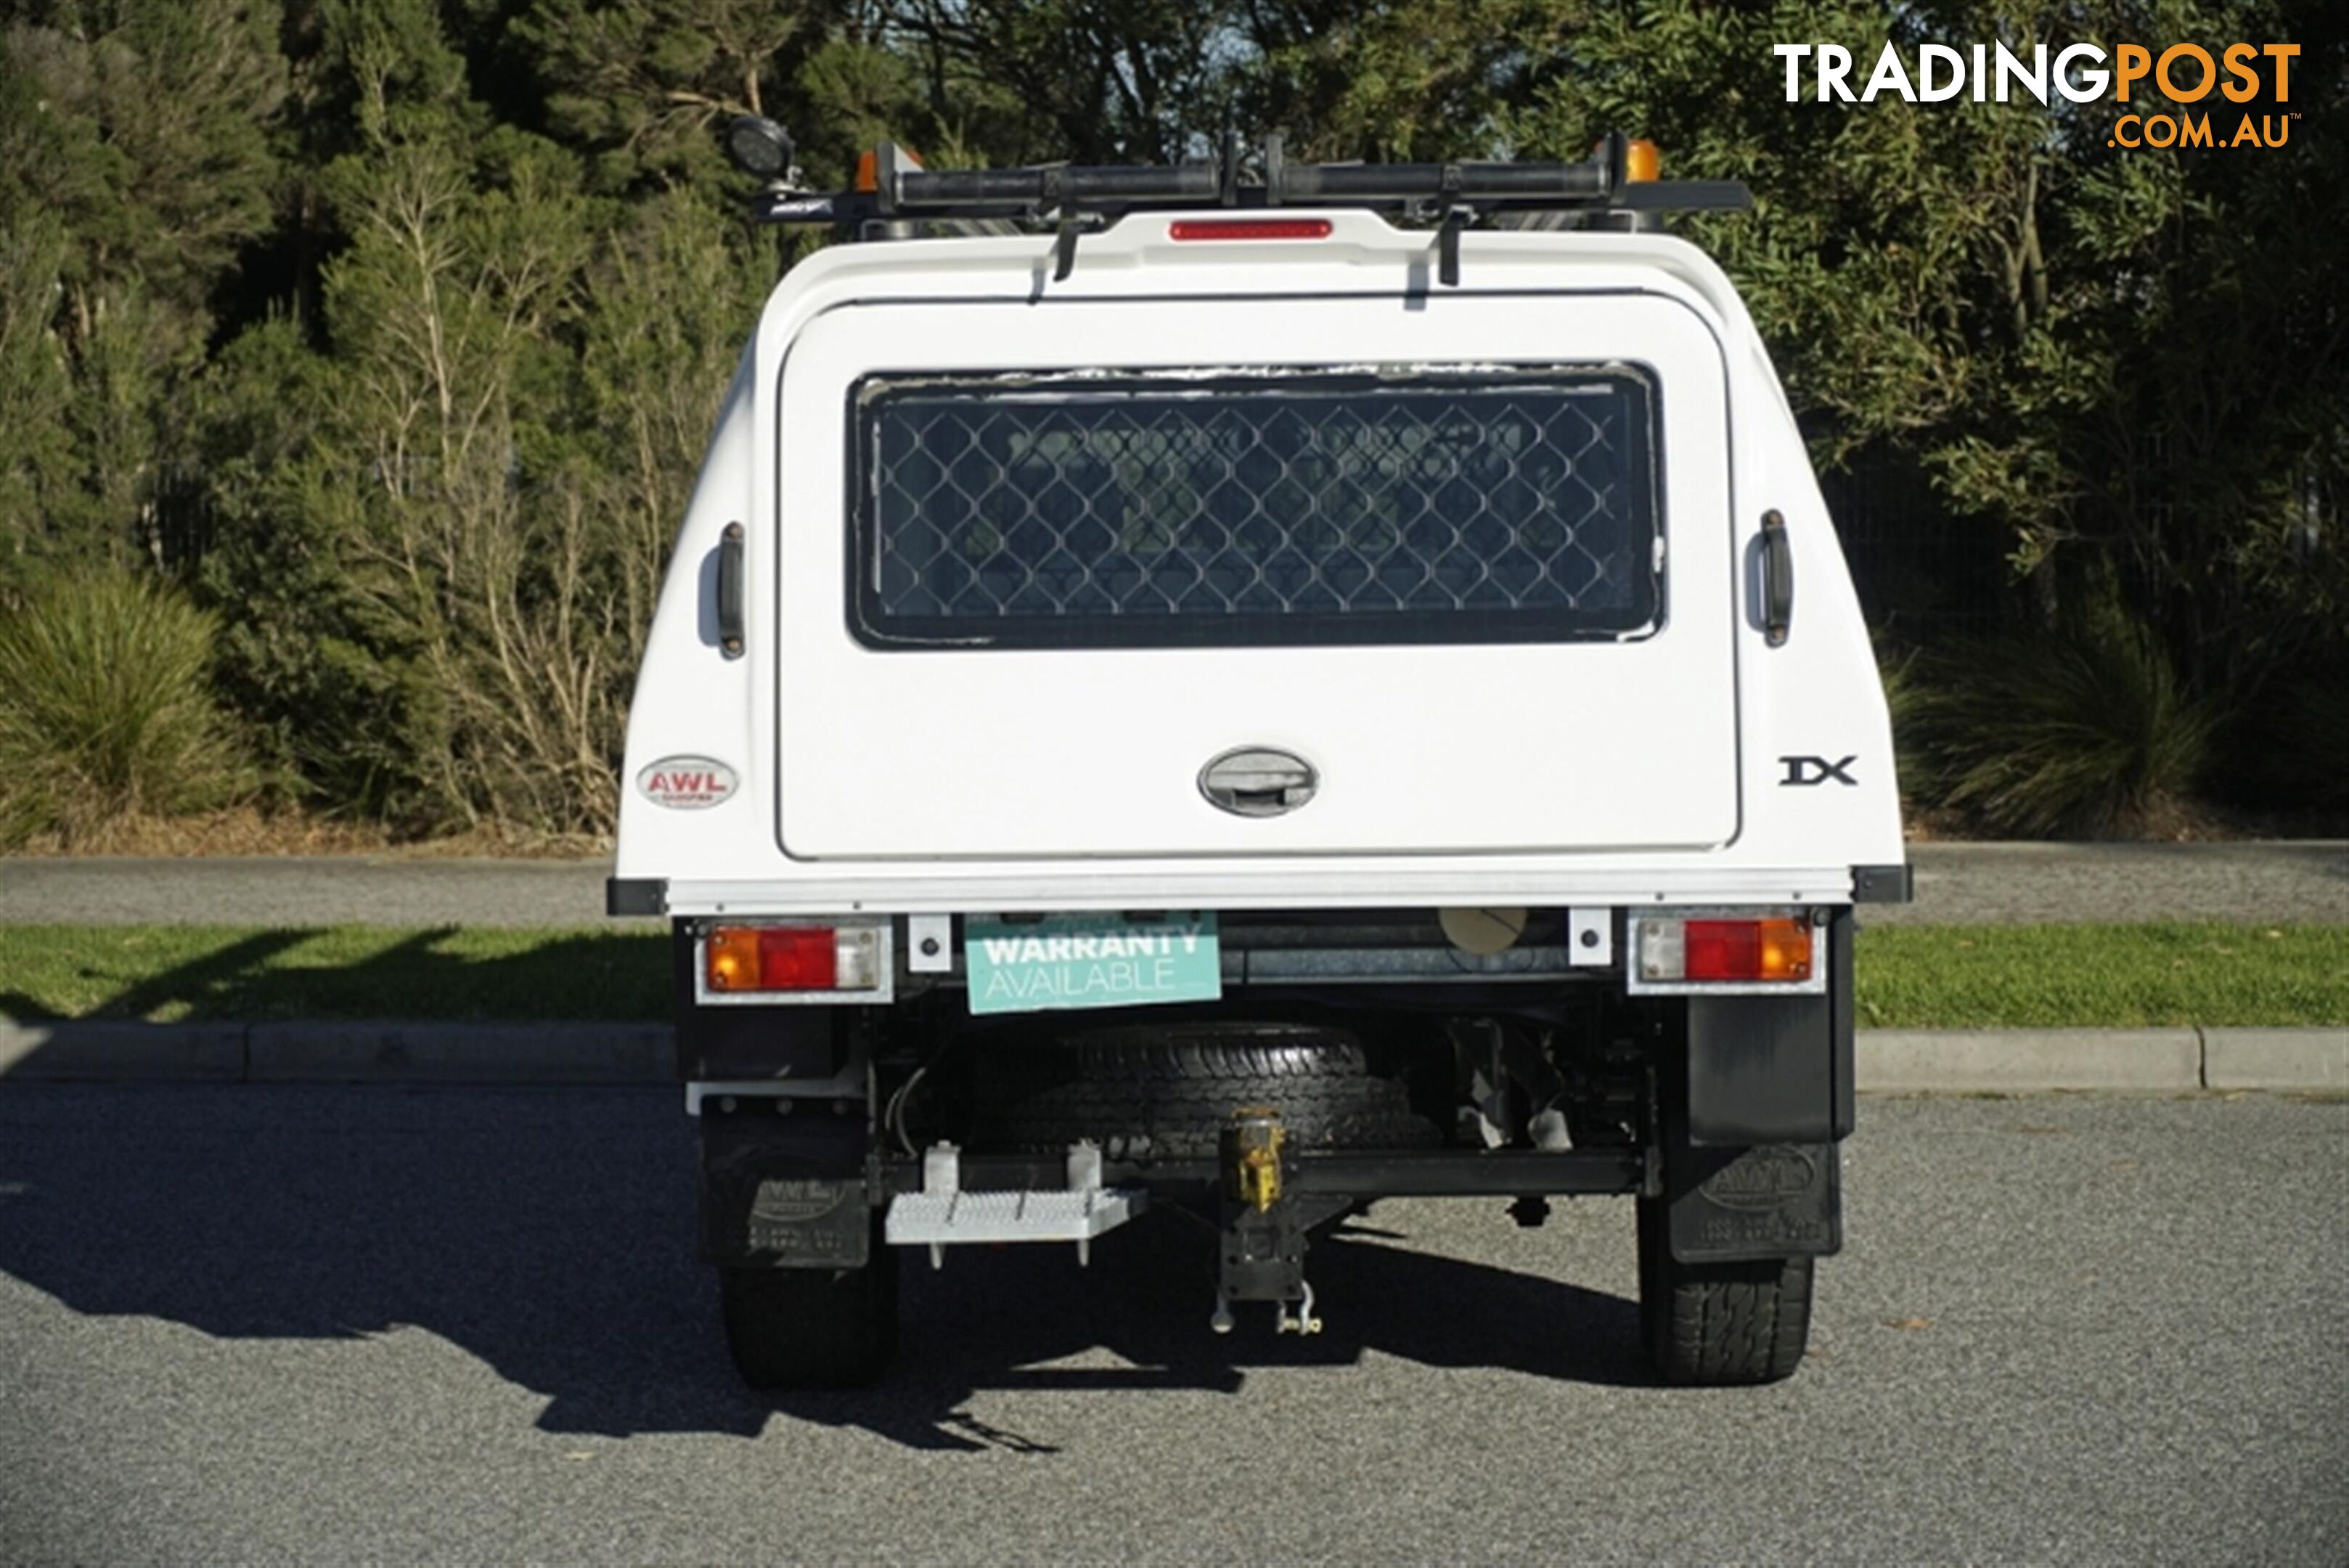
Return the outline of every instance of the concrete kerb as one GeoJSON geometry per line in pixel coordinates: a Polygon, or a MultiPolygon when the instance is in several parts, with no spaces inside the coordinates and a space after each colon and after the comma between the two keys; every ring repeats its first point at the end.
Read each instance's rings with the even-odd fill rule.
{"type": "MultiPolygon", "coordinates": [[[[0,1082],[341,1083],[561,1085],[665,1085],[674,1082],[671,1031],[661,1023],[378,1022],[153,1023],[122,1021],[0,1021],[0,1082]]],[[[1861,1031],[1857,1041],[1858,1088],[1864,1092],[2189,1091],[2204,1088],[2349,1092],[2349,1027],[1996,1031],[1861,1031]]]]}
{"type": "Polygon", "coordinates": [[[127,1021],[20,1022],[0,1017],[0,1081],[187,1082],[238,1082],[244,1076],[246,1024],[239,1023],[160,1024],[127,1021]]]}
{"type": "Polygon", "coordinates": [[[2313,1089],[2349,1093],[2349,1028],[2301,1030],[2213,1028],[2201,1031],[2204,1045],[2204,1082],[2210,1089],[2313,1089]]]}
{"type": "Polygon", "coordinates": [[[2091,1089],[2137,1091],[2184,1090],[2202,1087],[2202,1048],[2199,1032],[2191,1028],[2168,1029],[2001,1031],[1862,1031],[1857,1041],[1857,1083],[1862,1090],[1892,1092],[2037,1091],[2091,1089]]]}

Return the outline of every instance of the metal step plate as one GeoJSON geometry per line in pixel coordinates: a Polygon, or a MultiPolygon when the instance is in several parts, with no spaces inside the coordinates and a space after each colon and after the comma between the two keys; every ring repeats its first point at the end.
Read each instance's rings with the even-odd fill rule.
{"type": "Polygon", "coordinates": [[[934,1245],[1027,1241],[1086,1241],[1126,1222],[1147,1208],[1147,1191],[1141,1189],[1097,1189],[1090,1190],[1050,1190],[905,1193],[894,1198],[885,1219],[885,1239],[891,1244],[934,1245]]]}

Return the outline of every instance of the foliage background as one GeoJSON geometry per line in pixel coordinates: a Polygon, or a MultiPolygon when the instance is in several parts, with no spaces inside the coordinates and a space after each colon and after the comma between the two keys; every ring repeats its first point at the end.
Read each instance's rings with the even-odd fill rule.
{"type": "Polygon", "coordinates": [[[743,109],[784,119],[813,180],[839,181],[860,146],[892,134],[941,163],[1164,160],[1195,151],[1222,127],[1279,128],[1310,158],[1578,157],[1611,126],[1661,141],[1671,174],[1747,180],[1754,214],[1688,223],[1744,289],[1821,465],[1916,734],[1911,787],[2010,831],[2098,831],[2196,788],[2249,805],[2341,804],[2341,693],[2349,688],[2349,306],[2340,253],[2349,227],[2349,41],[2329,0],[0,0],[0,610],[15,617],[134,574],[194,603],[211,651],[196,680],[235,738],[189,756],[274,801],[430,833],[485,824],[592,833],[610,826],[625,707],[652,594],[716,404],[766,288],[808,239],[749,229],[713,130],[743,109]],[[2150,151],[2107,146],[2116,104],[1787,105],[1773,43],[1840,41],[1868,64],[1884,38],[1917,42],[2296,41],[2291,104],[2218,105],[2213,125],[2297,111],[2286,148],[2150,151]],[[2040,658],[2095,671],[2038,706],[2046,754],[1986,774],[2015,685],[2040,658]]]}

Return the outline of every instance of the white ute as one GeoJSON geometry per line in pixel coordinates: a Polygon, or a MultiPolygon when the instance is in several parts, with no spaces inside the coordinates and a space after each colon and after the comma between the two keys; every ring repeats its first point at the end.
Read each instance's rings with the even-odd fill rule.
{"type": "Polygon", "coordinates": [[[1252,1302],[1282,1331],[1318,1330],[1309,1241],[1381,1196],[1486,1196],[1537,1225],[1557,1194],[1636,1196],[1644,1349],[1669,1382],[1768,1382],[1800,1362],[1817,1258],[1840,1246],[1837,1143],[1852,1128],[1851,906],[1909,897],[1886,702],[1838,543],[1772,365],[1727,276],[1658,224],[1671,209],[1744,205],[1742,187],[1633,179],[1650,151],[1612,137],[1587,164],[1302,165],[1227,146],[1219,165],[926,172],[885,145],[857,191],[802,191],[780,128],[745,119],[729,132],[769,222],[829,223],[841,240],[791,269],[740,360],[677,543],[631,711],[612,910],[672,920],[679,1068],[702,1131],[701,1232],[738,1367],[759,1386],[861,1383],[888,1362],[900,1250],[942,1267],[967,1242],[1151,1245],[1174,1210],[1222,1237],[1201,1315],[1222,1331],[1252,1302]]]}

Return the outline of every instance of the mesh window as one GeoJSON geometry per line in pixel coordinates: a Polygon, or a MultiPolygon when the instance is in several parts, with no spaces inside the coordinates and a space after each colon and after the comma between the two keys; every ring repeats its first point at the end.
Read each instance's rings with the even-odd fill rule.
{"type": "Polygon", "coordinates": [[[1654,629],[1661,604],[1651,384],[1637,371],[1612,367],[1457,375],[1284,372],[1109,378],[1020,375],[870,378],[854,389],[854,626],[867,646],[1131,647],[1538,641],[1630,638],[1654,629]]]}

